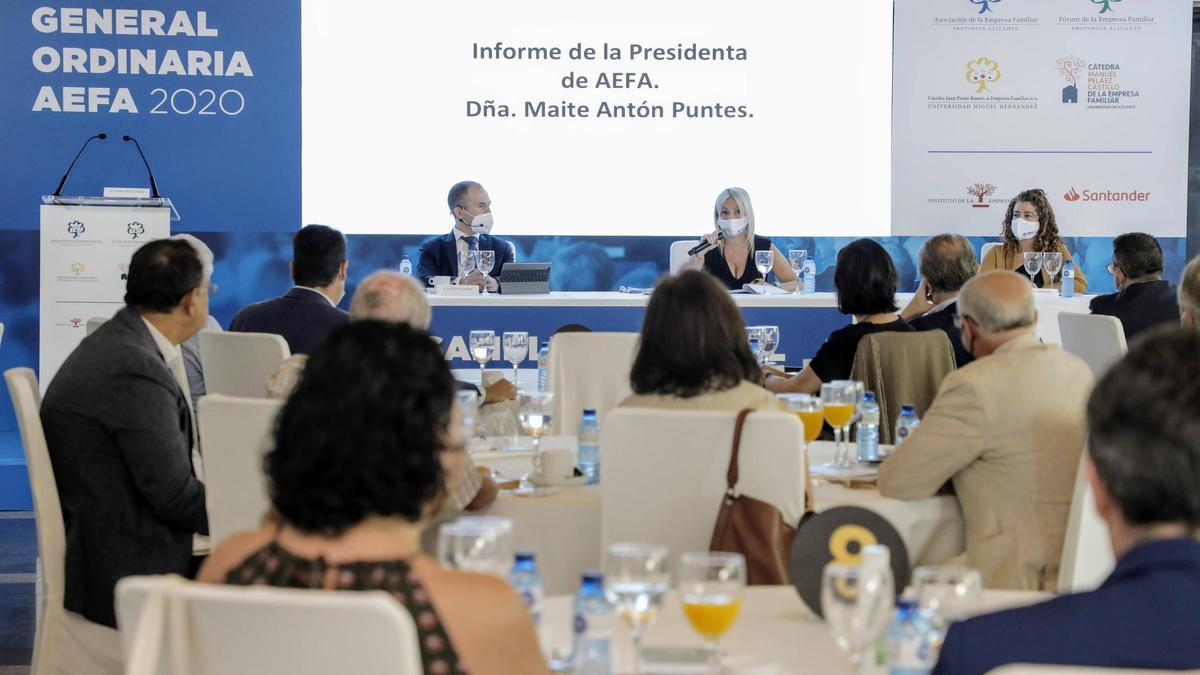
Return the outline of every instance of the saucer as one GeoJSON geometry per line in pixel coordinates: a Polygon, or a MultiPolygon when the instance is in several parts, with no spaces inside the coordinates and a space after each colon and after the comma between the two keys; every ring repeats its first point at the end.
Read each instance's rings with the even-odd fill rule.
{"type": "Polygon", "coordinates": [[[526,479],[533,485],[540,487],[579,487],[586,486],[587,476],[577,476],[556,480],[547,480],[540,478],[533,474],[529,474],[526,479]]]}

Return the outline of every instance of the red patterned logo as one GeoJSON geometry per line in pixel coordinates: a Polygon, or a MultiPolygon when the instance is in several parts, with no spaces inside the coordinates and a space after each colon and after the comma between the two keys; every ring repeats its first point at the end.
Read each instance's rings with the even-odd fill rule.
{"type": "Polygon", "coordinates": [[[1080,200],[1081,196],[1075,189],[1073,186],[1072,186],[1069,192],[1064,195],[1064,199],[1069,202],[1074,202],[1080,200]]]}

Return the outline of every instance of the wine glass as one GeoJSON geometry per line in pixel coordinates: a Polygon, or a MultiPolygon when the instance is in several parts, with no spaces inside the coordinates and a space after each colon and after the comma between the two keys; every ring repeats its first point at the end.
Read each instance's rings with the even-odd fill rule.
{"type": "Polygon", "coordinates": [[[641,642],[645,630],[654,620],[670,581],[668,567],[669,548],[663,546],[633,543],[619,543],[609,547],[604,567],[605,591],[608,600],[631,629],[632,645],[632,673],[636,675],[641,672],[641,642]]]}
{"type": "Polygon", "coordinates": [[[496,343],[496,339],[495,332],[491,330],[474,330],[469,332],[469,348],[472,359],[479,363],[481,368],[481,384],[482,382],[482,375],[488,361],[492,358],[496,343]]]}
{"type": "Polygon", "coordinates": [[[823,571],[821,602],[823,616],[836,643],[848,656],[856,672],[861,666],[865,650],[876,642],[891,621],[894,601],[890,575],[868,566],[837,564],[828,564],[823,571]]]}
{"type": "MultiPolygon", "coordinates": [[[[479,250],[471,252],[474,260],[474,267],[477,269],[486,277],[490,274],[494,266],[495,258],[495,252],[491,250],[479,250]]],[[[482,291],[484,295],[488,294],[486,280],[482,291]]]]}
{"type": "Polygon", "coordinates": [[[515,557],[516,549],[513,531],[514,525],[510,517],[486,516],[465,516],[460,518],[455,522],[468,526],[477,526],[490,531],[495,543],[496,555],[494,559],[495,567],[492,572],[501,578],[508,579],[515,557]]]}
{"type": "Polygon", "coordinates": [[[463,441],[466,442],[475,437],[477,433],[481,431],[478,396],[477,391],[469,390],[460,390],[456,392],[456,399],[461,414],[462,432],[463,441]]]}
{"type": "Polygon", "coordinates": [[[762,361],[765,365],[770,363],[773,355],[777,348],[780,340],[780,331],[778,326],[760,326],[760,350],[762,354],[762,361]]]}
{"type": "Polygon", "coordinates": [[[475,269],[477,258],[472,251],[468,250],[459,253],[458,257],[459,263],[459,279],[465,279],[475,269]]]}
{"type": "Polygon", "coordinates": [[[494,525],[480,522],[466,522],[456,521],[442,524],[438,531],[438,558],[440,563],[448,568],[506,576],[513,563],[511,550],[506,554],[506,546],[511,547],[511,542],[505,545],[503,538],[494,525]]]}
{"type": "Polygon", "coordinates": [[[535,454],[540,454],[540,440],[548,431],[552,421],[553,413],[552,406],[553,392],[521,392],[518,397],[518,415],[523,429],[533,438],[535,454]]]}
{"type": "Polygon", "coordinates": [[[834,428],[836,447],[835,457],[832,467],[837,468],[849,468],[850,464],[848,454],[845,449],[845,442],[848,438],[850,424],[854,416],[857,402],[856,390],[846,382],[831,382],[822,384],[820,396],[825,420],[834,428]]]}
{"type": "Polygon", "coordinates": [[[684,553],[680,560],[678,587],[686,619],[704,641],[710,664],[716,674],[721,672],[719,641],[722,635],[729,630],[739,614],[742,604],[742,597],[746,583],[746,568],[744,556],[737,553],[709,552],[684,553]]]}
{"type": "Polygon", "coordinates": [[[1043,254],[1043,259],[1042,266],[1044,270],[1049,276],[1052,282],[1062,268],[1063,264],[1063,257],[1062,252],[1047,252],[1043,254]]]}
{"type": "Polygon", "coordinates": [[[1043,253],[1034,251],[1036,252],[1025,252],[1023,265],[1026,272],[1030,277],[1032,283],[1042,269],[1043,259],[1043,253]]]}
{"type": "Polygon", "coordinates": [[[913,571],[911,583],[915,598],[922,609],[927,610],[938,635],[937,643],[939,644],[950,624],[968,617],[978,609],[982,593],[981,574],[976,569],[959,566],[922,566],[913,571]]]}
{"type": "Polygon", "coordinates": [[[764,251],[755,251],[754,255],[755,265],[761,275],[764,282],[766,282],[767,276],[773,265],[773,251],[769,249],[764,251]]]}
{"type": "Polygon", "coordinates": [[[793,249],[788,251],[788,258],[790,266],[796,274],[798,280],[803,277],[803,271],[808,255],[807,250],[803,249],[793,249]]]}
{"type": "Polygon", "coordinates": [[[528,355],[529,343],[529,337],[527,332],[504,332],[502,336],[504,360],[512,364],[514,370],[512,383],[516,385],[518,381],[518,374],[519,364],[525,360],[528,355]]]}
{"type": "Polygon", "coordinates": [[[818,397],[807,394],[785,393],[777,396],[791,412],[798,416],[804,428],[804,440],[806,446],[818,437],[822,428],[824,420],[822,402],[818,397]]]}
{"type": "Polygon", "coordinates": [[[750,348],[755,357],[757,363],[762,364],[762,350],[764,339],[763,332],[763,327],[759,326],[746,326],[746,332],[750,348]]]}

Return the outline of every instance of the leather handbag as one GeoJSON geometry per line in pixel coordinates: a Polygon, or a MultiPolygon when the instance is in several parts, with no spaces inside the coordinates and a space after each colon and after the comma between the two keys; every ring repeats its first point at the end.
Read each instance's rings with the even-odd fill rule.
{"type": "Polygon", "coordinates": [[[789,559],[791,547],[797,528],[785,522],[779,510],[771,504],[737,493],[736,487],[739,475],[739,449],[744,422],[751,410],[745,409],[738,413],[734,428],[731,455],[727,471],[727,487],[717,517],[710,544],[710,551],[733,552],[742,554],[746,559],[747,582],[752,585],[775,585],[789,583],[789,559]]]}

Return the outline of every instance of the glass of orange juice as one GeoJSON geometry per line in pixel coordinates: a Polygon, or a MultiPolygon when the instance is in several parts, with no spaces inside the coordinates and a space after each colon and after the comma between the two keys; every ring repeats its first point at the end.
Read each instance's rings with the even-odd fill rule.
{"type": "Polygon", "coordinates": [[[845,449],[845,443],[848,439],[849,433],[849,426],[855,415],[857,402],[857,393],[853,384],[842,382],[822,384],[820,396],[825,420],[834,428],[836,449],[834,465],[838,468],[848,468],[851,459],[845,449]]]}
{"type": "Polygon", "coordinates": [[[807,445],[818,437],[823,426],[824,419],[822,402],[819,398],[808,394],[784,393],[777,396],[787,407],[789,411],[796,414],[799,418],[804,428],[804,440],[807,445]]]}
{"type": "Polygon", "coordinates": [[[679,594],[687,620],[704,641],[709,655],[709,662],[715,673],[721,672],[721,659],[719,649],[719,639],[730,629],[740,612],[746,580],[745,558],[740,554],[719,552],[692,552],[681,555],[679,574],[679,594]]]}

